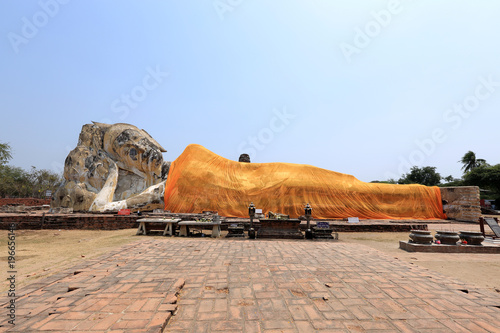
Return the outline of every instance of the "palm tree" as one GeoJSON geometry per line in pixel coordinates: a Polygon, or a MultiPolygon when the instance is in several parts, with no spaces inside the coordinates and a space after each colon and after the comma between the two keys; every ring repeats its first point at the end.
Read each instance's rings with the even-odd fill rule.
{"type": "Polygon", "coordinates": [[[471,151],[468,151],[462,158],[462,159],[458,162],[463,164],[463,165],[462,169],[464,173],[466,173],[482,165],[486,165],[486,161],[483,159],[477,159],[475,153],[471,151]]]}

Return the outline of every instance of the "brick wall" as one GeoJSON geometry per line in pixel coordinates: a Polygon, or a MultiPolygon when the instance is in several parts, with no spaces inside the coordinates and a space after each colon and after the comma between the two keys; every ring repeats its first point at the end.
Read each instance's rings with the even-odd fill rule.
{"type": "Polygon", "coordinates": [[[45,216],[40,215],[22,214],[2,214],[0,217],[0,229],[4,230],[9,228],[10,223],[16,223],[17,229],[76,229],[99,230],[112,230],[134,228],[138,228],[138,222],[136,222],[140,217],[134,215],[124,216],[105,214],[45,214],[45,216]]]}
{"type": "Polygon", "coordinates": [[[19,205],[32,206],[36,206],[49,205],[51,199],[47,199],[27,198],[0,198],[0,206],[9,205],[19,205]]]}
{"type": "Polygon", "coordinates": [[[444,206],[448,218],[459,221],[478,222],[480,216],[481,216],[479,187],[475,186],[464,186],[460,187],[440,187],[442,199],[448,201],[448,204],[444,206]]]}
{"type": "MultiPolygon", "coordinates": [[[[137,220],[146,216],[140,216],[135,215],[121,216],[113,214],[44,214],[26,214],[4,213],[0,215],[0,230],[8,230],[11,223],[16,223],[16,229],[21,230],[29,229],[33,230],[48,229],[60,229],[69,230],[73,229],[100,230],[112,230],[138,228],[138,224],[137,220]]],[[[397,223],[397,221],[391,221],[385,223],[381,221],[368,223],[365,221],[358,223],[353,223],[330,221],[330,226],[337,232],[408,232],[414,229],[423,230],[427,230],[427,224],[423,221],[416,220],[412,223],[397,223]]],[[[243,223],[247,231],[250,225],[249,219],[236,219],[234,218],[229,221],[222,221],[221,229],[226,230],[231,223],[243,223]]],[[[305,231],[306,225],[305,220],[301,223],[300,228],[305,231]]],[[[258,230],[260,226],[260,222],[254,222],[254,227],[258,230]]],[[[311,226],[315,226],[317,221],[311,221],[311,226]]],[[[208,226],[203,229],[211,230],[212,226],[208,226]]],[[[187,217],[186,220],[192,220],[192,218],[187,217]]]]}

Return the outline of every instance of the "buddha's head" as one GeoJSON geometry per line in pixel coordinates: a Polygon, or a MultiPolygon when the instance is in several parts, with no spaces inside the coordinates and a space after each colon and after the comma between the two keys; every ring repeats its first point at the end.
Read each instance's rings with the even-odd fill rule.
{"type": "Polygon", "coordinates": [[[156,184],[162,177],[163,158],[162,153],[166,151],[159,143],[150,136],[147,132],[132,125],[122,123],[110,125],[95,123],[94,124],[104,128],[103,145],[103,149],[117,164],[120,168],[144,177],[148,186],[156,184]]]}
{"type": "Polygon", "coordinates": [[[119,123],[113,125],[94,122],[82,127],[77,147],[70,152],[65,162],[64,176],[66,180],[65,185],[58,190],[54,206],[71,207],[80,210],[88,210],[93,199],[105,187],[112,188],[112,201],[124,200],[140,193],[151,186],[158,184],[166,179],[170,163],[164,162],[162,153],[167,151],[145,131],[129,124],[119,123]],[[114,172],[119,174],[115,181],[111,176],[114,172]]]}

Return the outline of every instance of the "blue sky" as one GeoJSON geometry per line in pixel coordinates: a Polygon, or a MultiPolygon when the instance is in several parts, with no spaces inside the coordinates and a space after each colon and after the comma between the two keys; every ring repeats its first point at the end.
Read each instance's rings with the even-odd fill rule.
{"type": "Polygon", "coordinates": [[[500,46],[498,42],[500,2],[492,1],[297,1],[227,0],[169,1],[25,0],[0,2],[0,142],[9,142],[15,152],[11,164],[25,168],[32,166],[60,171],[66,156],[76,145],[81,126],[92,121],[130,123],[146,130],[167,149],[164,160],[175,160],[189,143],[197,143],[227,158],[237,160],[240,153],[250,153],[253,162],[282,162],[303,163],[353,175],[364,181],[397,178],[412,166],[435,166],[442,175],[461,176],[459,160],[469,149],[492,164],[500,163],[498,151],[498,126],[500,103],[500,46]]]}

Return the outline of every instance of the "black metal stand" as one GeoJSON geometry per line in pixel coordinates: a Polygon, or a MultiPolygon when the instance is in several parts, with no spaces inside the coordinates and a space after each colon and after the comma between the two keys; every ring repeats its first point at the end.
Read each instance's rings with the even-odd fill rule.
{"type": "Polygon", "coordinates": [[[308,202],[305,207],[305,216],[307,220],[307,225],[305,233],[305,238],[308,239],[313,239],[313,233],[310,226],[310,221],[312,209],[308,202]]]}
{"type": "Polygon", "coordinates": [[[305,233],[305,238],[308,239],[313,239],[313,233],[310,227],[310,216],[308,215],[306,216],[307,222],[307,227],[305,233]]]}
{"type": "Polygon", "coordinates": [[[249,239],[255,239],[256,237],[255,228],[254,230],[253,224],[253,220],[255,216],[255,207],[253,203],[251,203],[249,207],[250,226],[248,233],[249,239]]]}
{"type": "Polygon", "coordinates": [[[255,228],[254,230],[253,223],[253,216],[250,216],[250,227],[248,231],[248,235],[250,239],[255,239],[256,237],[255,228]]]}

